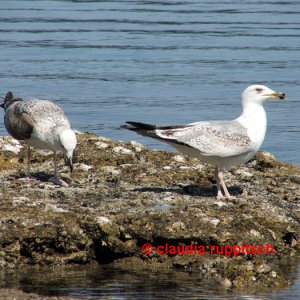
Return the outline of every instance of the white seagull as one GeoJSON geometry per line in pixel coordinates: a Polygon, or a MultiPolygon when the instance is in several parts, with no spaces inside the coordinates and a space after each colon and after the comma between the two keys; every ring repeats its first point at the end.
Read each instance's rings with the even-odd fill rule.
{"type": "Polygon", "coordinates": [[[24,101],[20,98],[14,98],[13,94],[9,91],[4,99],[4,103],[0,105],[5,110],[4,123],[9,134],[17,140],[23,140],[28,146],[28,156],[27,175],[28,179],[35,178],[30,175],[30,168],[31,146],[40,149],[47,149],[53,151],[54,157],[55,176],[49,179],[49,181],[61,186],[68,187],[67,183],[60,179],[57,169],[57,161],[56,152],[61,151],[65,154],[67,163],[69,166],[72,173],[73,167],[72,161],[73,153],[77,143],[76,136],[72,129],[69,121],[60,107],[51,102],[46,100],[32,99],[28,101],[24,101]]]}
{"type": "Polygon", "coordinates": [[[233,166],[245,163],[251,159],[257,152],[261,146],[265,138],[267,123],[266,113],[263,106],[264,102],[268,99],[285,99],[285,93],[274,91],[263,85],[251,85],[243,91],[241,96],[242,114],[237,118],[230,121],[207,121],[191,123],[186,125],[164,126],[160,127],[153,125],[129,121],[120,127],[134,131],[138,134],[151,137],[165,142],[172,146],[182,153],[191,157],[197,158],[216,167],[215,172],[217,187],[217,199],[225,198],[229,199],[232,198],[223,179],[223,171],[227,170],[233,166]],[[224,196],[222,192],[223,187],[224,196]]]}

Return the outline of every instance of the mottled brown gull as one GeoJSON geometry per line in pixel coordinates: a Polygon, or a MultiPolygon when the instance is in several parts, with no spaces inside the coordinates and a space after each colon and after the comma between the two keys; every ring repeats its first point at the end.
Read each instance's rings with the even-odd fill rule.
{"type": "Polygon", "coordinates": [[[237,118],[230,121],[208,121],[192,123],[185,125],[157,126],[143,123],[127,121],[122,127],[134,131],[139,134],[157,139],[168,143],[182,153],[189,156],[197,158],[205,162],[216,166],[215,173],[217,188],[217,198],[232,198],[223,179],[223,171],[227,170],[233,166],[245,163],[251,159],[257,152],[261,146],[264,140],[266,132],[267,120],[266,113],[263,106],[264,102],[268,99],[285,99],[285,93],[274,91],[263,85],[251,85],[243,91],[241,96],[242,114],[237,118]],[[222,193],[223,188],[224,194],[222,193]]]}
{"type": "Polygon", "coordinates": [[[47,149],[53,151],[54,157],[55,176],[49,179],[49,181],[62,186],[68,186],[67,183],[60,179],[57,169],[57,161],[56,152],[61,151],[65,154],[67,162],[72,173],[73,167],[72,161],[73,153],[77,143],[75,134],[71,127],[70,123],[62,109],[50,101],[37,99],[32,99],[28,101],[24,101],[20,98],[15,98],[11,92],[8,92],[1,107],[5,109],[4,124],[9,134],[18,140],[23,140],[28,146],[28,155],[27,178],[33,178],[30,174],[30,168],[31,146],[40,149],[47,149]]]}

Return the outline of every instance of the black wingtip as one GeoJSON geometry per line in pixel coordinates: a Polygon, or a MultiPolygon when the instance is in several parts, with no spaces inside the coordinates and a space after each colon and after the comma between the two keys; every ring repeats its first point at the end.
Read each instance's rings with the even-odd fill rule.
{"type": "Polygon", "coordinates": [[[155,130],[156,128],[156,126],[151,124],[143,123],[140,122],[126,121],[124,125],[121,126],[121,128],[137,131],[135,130],[155,130]]]}
{"type": "Polygon", "coordinates": [[[132,126],[128,124],[127,125],[127,121],[126,123],[120,126],[120,128],[125,129],[130,129],[132,126]]]}

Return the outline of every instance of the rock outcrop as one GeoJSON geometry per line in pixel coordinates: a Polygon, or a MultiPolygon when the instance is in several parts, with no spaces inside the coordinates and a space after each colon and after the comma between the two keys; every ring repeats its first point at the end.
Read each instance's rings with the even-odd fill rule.
{"type": "Polygon", "coordinates": [[[48,265],[63,264],[113,263],[122,267],[171,267],[198,273],[231,287],[250,287],[261,286],[284,287],[287,283],[279,267],[282,257],[299,255],[300,211],[300,169],[295,166],[277,161],[272,155],[261,151],[248,165],[237,167],[224,175],[231,194],[237,197],[233,200],[217,200],[212,167],[174,152],[150,151],[135,142],[117,142],[90,134],[80,134],[74,160],[74,172],[71,177],[61,155],[59,165],[61,178],[70,184],[68,188],[62,188],[46,181],[53,175],[53,161],[49,152],[33,150],[31,172],[39,179],[35,181],[24,180],[26,163],[26,149],[10,137],[0,137],[0,175],[1,179],[0,202],[0,268],[11,268],[28,264],[48,265]]]}

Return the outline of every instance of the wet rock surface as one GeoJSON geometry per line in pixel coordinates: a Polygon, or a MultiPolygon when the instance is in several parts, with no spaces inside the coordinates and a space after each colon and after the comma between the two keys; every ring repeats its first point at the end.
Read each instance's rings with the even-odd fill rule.
{"type": "Polygon", "coordinates": [[[0,175],[1,179],[0,202],[0,268],[13,268],[25,265],[88,264],[96,261],[101,264],[112,263],[121,268],[141,267],[174,268],[186,271],[201,273],[205,277],[221,282],[225,287],[284,287],[287,283],[279,267],[282,257],[299,255],[300,185],[300,171],[298,167],[277,161],[271,154],[261,152],[246,165],[234,168],[224,176],[230,192],[237,199],[217,201],[213,167],[174,152],[150,151],[135,142],[117,142],[90,134],[79,134],[74,160],[74,172],[71,176],[60,155],[59,168],[62,179],[69,184],[68,188],[56,186],[47,181],[54,173],[51,152],[32,150],[31,172],[38,180],[25,180],[27,150],[10,137],[0,137],[0,175]],[[264,246],[261,251],[272,245],[274,253],[256,254],[253,247],[248,254],[238,254],[237,251],[247,246],[264,246]],[[239,246],[234,253],[229,253],[234,245],[239,246]],[[144,244],[150,244],[145,251],[144,244]],[[183,248],[185,253],[179,253],[183,248]]]}
{"type": "Polygon", "coordinates": [[[31,293],[27,293],[13,289],[0,289],[0,295],[1,299],[9,300],[13,299],[14,300],[68,300],[76,300],[75,298],[53,297],[42,296],[37,294],[31,293]]]}

